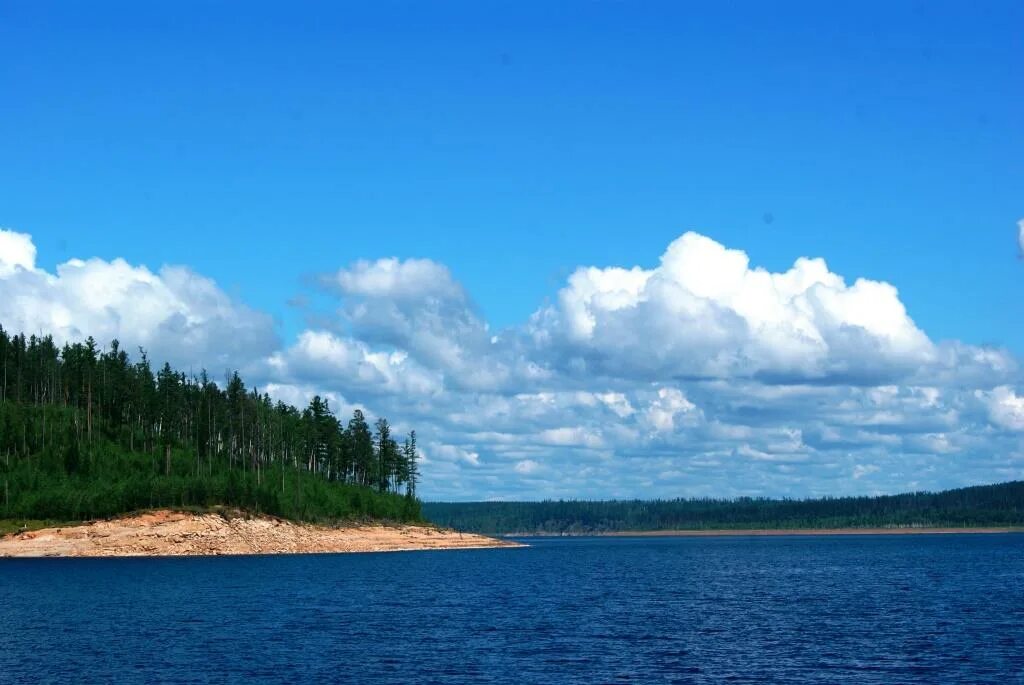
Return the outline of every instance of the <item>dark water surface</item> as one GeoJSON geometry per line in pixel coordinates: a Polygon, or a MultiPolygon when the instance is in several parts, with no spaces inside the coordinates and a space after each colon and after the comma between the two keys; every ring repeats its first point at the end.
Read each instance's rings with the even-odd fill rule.
{"type": "Polygon", "coordinates": [[[159,682],[544,683],[677,682],[1024,683],[1024,534],[993,535],[724,538],[607,538],[533,539],[529,549],[268,557],[100,560],[78,559],[0,560],[0,682],[159,682]]]}

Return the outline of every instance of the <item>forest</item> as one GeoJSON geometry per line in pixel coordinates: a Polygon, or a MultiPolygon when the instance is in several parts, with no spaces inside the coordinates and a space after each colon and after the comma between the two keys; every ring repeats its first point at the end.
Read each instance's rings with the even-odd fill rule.
{"type": "Polygon", "coordinates": [[[154,371],[143,349],[133,360],[116,339],[102,350],[92,338],[58,347],[51,336],[12,334],[0,329],[0,519],[74,521],[157,507],[193,508],[230,507],[305,521],[330,521],[358,518],[416,521],[422,519],[416,489],[418,475],[416,433],[396,439],[385,417],[371,425],[358,409],[346,423],[334,415],[326,399],[316,396],[301,410],[247,387],[236,371],[217,384],[204,371],[191,376],[164,365],[154,371]]]}
{"type": "Polygon", "coordinates": [[[934,493],[923,492],[873,497],[843,497],[799,500],[756,498],[593,501],[423,503],[423,514],[435,523],[460,530],[494,535],[513,534],[582,534],[631,531],[831,528],[1024,526],[1024,480],[999,484],[969,487],[934,493]]]}

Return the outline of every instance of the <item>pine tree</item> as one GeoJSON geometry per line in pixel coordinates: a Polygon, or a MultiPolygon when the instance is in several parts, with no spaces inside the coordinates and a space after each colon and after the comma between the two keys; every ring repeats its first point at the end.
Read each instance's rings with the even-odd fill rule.
{"type": "Polygon", "coordinates": [[[162,505],[207,504],[215,493],[217,502],[282,512],[299,517],[352,513],[418,519],[419,502],[389,499],[391,495],[344,490],[343,485],[367,486],[383,494],[409,480],[405,454],[393,441],[386,418],[378,421],[375,436],[361,411],[356,410],[344,430],[325,398],[317,396],[303,412],[246,386],[237,372],[229,372],[221,386],[210,380],[206,372],[184,374],[164,363],[155,374],[147,354],[141,347],[134,363],[116,339],[100,352],[93,339],[56,346],[50,336],[11,335],[0,326],[0,478],[3,482],[5,514],[73,518],[162,505]],[[175,454],[190,455],[188,472],[175,468],[175,454]],[[343,484],[325,488],[316,481],[343,484]]]}
{"type": "Polygon", "coordinates": [[[391,438],[390,426],[387,420],[382,417],[377,420],[375,426],[376,430],[375,441],[377,448],[375,468],[375,485],[380,493],[389,490],[390,477],[393,466],[395,449],[394,442],[391,438]]]}
{"type": "Polygon", "coordinates": [[[355,470],[354,481],[362,485],[370,485],[372,481],[375,456],[374,451],[373,438],[362,411],[356,408],[348,425],[349,438],[355,470]]]}

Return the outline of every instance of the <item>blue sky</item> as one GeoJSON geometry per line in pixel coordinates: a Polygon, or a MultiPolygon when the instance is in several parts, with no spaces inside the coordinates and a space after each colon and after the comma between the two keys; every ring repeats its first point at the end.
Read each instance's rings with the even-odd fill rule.
{"type": "MultiPolygon", "coordinates": [[[[781,274],[801,256],[825,258],[830,273],[893,284],[912,322],[931,342],[1002,347],[1011,360],[1024,353],[1016,222],[1024,215],[1024,101],[1021,3],[861,3],[843,8],[814,3],[559,3],[306,3],[285,8],[278,3],[81,4],[40,2],[0,8],[0,142],[0,227],[29,235],[38,253],[32,268],[50,273],[71,258],[123,259],[134,268],[179,264],[208,279],[234,304],[273,320],[231,363],[301,395],[323,377],[310,359],[280,378],[254,360],[291,349],[309,331],[329,330],[376,353],[407,354],[456,402],[496,401],[526,393],[679,391],[711,421],[726,418],[723,396],[688,384],[681,368],[604,367],[590,385],[562,370],[543,387],[479,388],[387,326],[352,314],[360,296],[408,315],[407,325],[428,327],[447,316],[520,337],[536,313],[555,304],[578,266],[655,268],[672,242],[689,230],[747,254],[751,264],[781,274]],[[356,285],[322,288],[323,275],[385,257],[429,259],[453,285],[429,306],[356,285]]],[[[848,482],[754,478],[749,468],[724,479],[662,478],[703,448],[649,444],[646,453],[664,450],[666,467],[633,485],[610,465],[605,476],[581,484],[557,479],[585,445],[564,432],[530,456],[491,454],[483,439],[448,427],[436,429],[435,452],[459,455],[467,469],[518,465],[536,480],[551,461],[549,478],[504,489],[478,475],[436,494],[447,497],[505,496],[681,494],[709,488],[770,494],[901,489],[915,480],[891,467],[853,458],[852,465],[879,467],[848,482]]],[[[1024,474],[1019,462],[978,471],[976,455],[997,449],[972,437],[926,486],[1024,474]]],[[[343,376],[317,389],[394,415],[406,407],[343,376]]],[[[1008,388],[1010,419],[1015,425],[1016,370],[995,378],[950,378],[949,385],[969,394],[1008,388]]],[[[842,358],[845,371],[911,392],[922,383],[882,370],[842,358]]],[[[573,353],[522,353],[545,369],[573,353]]],[[[628,452],[603,433],[600,443],[614,462],[628,452]]],[[[574,424],[523,431],[588,427],[605,419],[573,415],[574,424]]],[[[614,359],[614,351],[591,347],[587,359],[614,359]]],[[[1021,450],[1011,430],[997,451],[1021,450]]],[[[792,367],[758,367],[758,373],[792,375],[792,367]]],[[[5,325],[35,321],[10,309],[5,325]]],[[[165,355],[190,363],[189,353],[167,347],[165,355]]],[[[813,373],[833,378],[838,367],[830,362],[813,373]]],[[[415,280],[425,271],[397,269],[415,280]]],[[[435,419],[416,409],[422,426],[435,419]]]]}

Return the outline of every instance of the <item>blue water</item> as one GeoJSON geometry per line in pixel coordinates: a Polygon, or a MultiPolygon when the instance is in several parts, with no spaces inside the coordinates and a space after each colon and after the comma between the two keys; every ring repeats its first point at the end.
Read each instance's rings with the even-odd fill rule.
{"type": "Polygon", "coordinates": [[[582,683],[623,682],[1024,683],[1024,534],[989,536],[533,539],[528,549],[268,557],[98,560],[78,559],[0,560],[0,682],[121,682],[582,683]]]}

